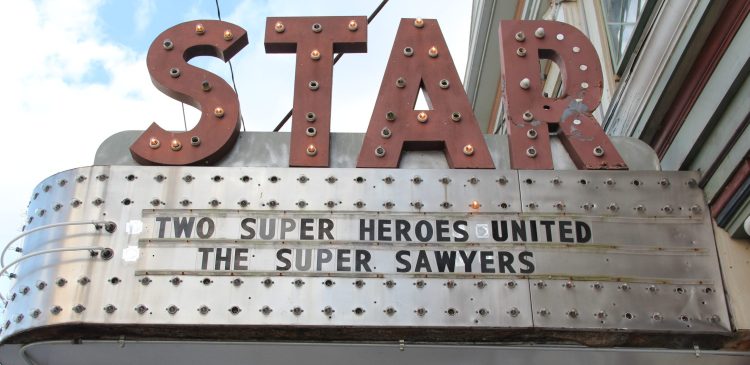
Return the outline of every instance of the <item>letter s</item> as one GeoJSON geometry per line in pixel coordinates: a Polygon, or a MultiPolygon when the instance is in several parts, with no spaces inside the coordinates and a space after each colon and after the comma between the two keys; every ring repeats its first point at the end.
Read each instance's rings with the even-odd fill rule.
{"type": "Polygon", "coordinates": [[[187,132],[172,132],[166,131],[154,123],[130,146],[131,156],[140,164],[174,165],[209,164],[224,156],[233,146],[239,134],[240,118],[240,109],[238,97],[232,88],[219,76],[198,67],[188,64],[189,59],[199,56],[212,56],[227,61],[248,44],[247,32],[243,28],[227,22],[212,20],[199,20],[182,23],[168,29],[159,35],[150,46],[147,57],[147,65],[153,84],[161,91],[171,97],[201,110],[201,118],[194,128],[187,132]]]}

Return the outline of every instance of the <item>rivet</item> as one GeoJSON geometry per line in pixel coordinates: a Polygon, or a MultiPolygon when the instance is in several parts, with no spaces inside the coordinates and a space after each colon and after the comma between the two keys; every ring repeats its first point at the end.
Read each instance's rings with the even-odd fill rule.
{"type": "Polygon", "coordinates": [[[540,27],[536,29],[534,33],[535,37],[540,38],[544,38],[545,34],[545,32],[544,28],[540,27]]]}
{"type": "Polygon", "coordinates": [[[303,280],[298,278],[299,279],[295,279],[292,283],[294,286],[299,287],[303,286],[306,283],[303,280]]]}
{"type": "Polygon", "coordinates": [[[579,65],[579,69],[582,71],[586,71],[587,69],[587,65],[583,64],[581,65],[579,65]]]}
{"type": "Polygon", "coordinates": [[[296,204],[299,208],[303,208],[307,206],[309,204],[306,201],[302,200],[301,200],[296,203],[296,204]]]}
{"type": "Polygon", "coordinates": [[[673,212],[673,208],[669,205],[665,205],[662,209],[665,213],[670,214],[673,212]]]}
{"type": "Polygon", "coordinates": [[[392,307],[389,307],[385,309],[384,312],[385,313],[389,316],[390,316],[394,315],[397,311],[396,309],[392,307]]]}
{"type": "Polygon", "coordinates": [[[313,80],[308,83],[309,90],[315,91],[319,89],[319,84],[317,81],[313,80]]]}
{"type": "Polygon", "coordinates": [[[406,85],[406,81],[403,77],[399,77],[396,81],[396,86],[399,88],[404,88],[406,85]]]}
{"type": "Polygon", "coordinates": [[[354,280],[353,285],[358,288],[362,288],[362,287],[367,284],[361,279],[359,279],[355,281],[354,280]]]}
{"type": "Polygon", "coordinates": [[[467,180],[470,184],[475,185],[480,182],[480,179],[474,176],[471,177],[471,178],[467,180]]]}
{"type": "Polygon", "coordinates": [[[418,316],[422,317],[427,314],[427,310],[425,308],[421,307],[414,311],[418,316]]]}
{"type": "Polygon", "coordinates": [[[313,144],[311,144],[307,146],[306,150],[306,154],[309,156],[315,156],[317,153],[317,149],[315,145],[313,144]]]}
{"type": "Polygon", "coordinates": [[[577,318],[578,316],[578,312],[575,308],[568,310],[567,315],[571,318],[577,318]]]}
{"type": "Polygon", "coordinates": [[[305,132],[307,136],[312,137],[316,135],[317,133],[316,128],[312,127],[308,127],[305,132]]]}
{"type": "Polygon", "coordinates": [[[106,313],[110,314],[114,313],[117,309],[114,305],[110,304],[107,304],[103,309],[106,313]]]}
{"type": "Polygon", "coordinates": [[[322,25],[318,23],[314,23],[311,28],[313,32],[318,33],[320,33],[323,29],[322,25]]]}
{"type": "Polygon", "coordinates": [[[602,310],[595,313],[595,317],[601,320],[605,319],[607,317],[607,313],[604,311],[602,310]]]}
{"type": "Polygon", "coordinates": [[[536,139],[537,137],[537,131],[534,129],[529,129],[526,134],[529,139],[536,139]]]}
{"type": "Polygon", "coordinates": [[[325,314],[325,315],[330,317],[335,311],[332,307],[328,306],[327,306],[323,308],[324,309],[320,311],[325,314]]]}
{"type": "Polygon", "coordinates": [[[321,57],[321,55],[319,51],[320,50],[314,49],[310,54],[311,59],[315,60],[319,60],[321,57]]]}
{"type": "Polygon", "coordinates": [[[423,28],[424,26],[424,20],[421,18],[416,18],[413,23],[415,27],[419,28],[423,28]]]}
{"type": "Polygon", "coordinates": [[[594,156],[599,157],[603,156],[605,152],[603,148],[601,146],[597,146],[593,149],[592,153],[593,151],[594,156]]]}
{"type": "Polygon", "coordinates": [[[174,43],[170,40],[172,39],[165,39],[163,42],[163,48],[167,50],[169,50],[173,49],[174,45],[174,43]]]}
{"type": "Polygon", "coordinates": [[[238,287],[240,286],[245,282],[239,278],[236,278],[232,280],[231,283],[233,286],[238,287]]]}
{"type": "Polygon", "coordinates": [[[260,282],[266,287],[271,287],[274,283],[273,279],[267,278],[260,282]]]}
{"type": "Polygon", "coordinates": [[[277,22],[274,27],[274,30],[278,33],[283,33],[285,30],[285,25],[281,22],[277,22]]]}
{"type": "Polygon", "coordinates": [[[57,315],[62,311],[62,307],[55,305],[50,310],[50,311],[53,315],[57,315]]]}
{"type": "Polygon", "coordinates": [[[702,210],[702,208],[698,205],[693,205],[692,207],[691,205],[690,211],[695,214],[699,214],[702,210]]]}
{"type": "Polygon", "coordinates": [[[396,284],[397,283],[393,280],[389,279],[382,285],[384,285],[388,288],[393,288],[396,284]]]}
{"type": "Polygon", "coordinates": [[[468,156],[469,156],[473,155],[475,150],[473,146],[470,144],[468,144],[463,147],[463,153],[468,156]]]}
{"type": "Polygon", "coordinates": [[[296,316],[302,315],[301,314],[305,311],[300,307],[296,306],[291,310],[290,311],[296,316]]]}
{"type": "Polygon", "coordinates": [[[207,312],[210,312],[210,308],[204,305],[202,305],[197,309],[198,311],[201,315],[205,315],[209,313],[207,312]]]}
{"type": "Polygon", "coordinates": [[[439,87],[442,89],[448,89],[450,85],[450,82],[446,79],[441,79],[439,83],[439,87]]]}
{"type": "Polygon", "coordinates": [[[396,116],[395,112],[391,111],[390,111],[386,113],[386,120],[389,121],[395,121],[396,117],[396,116]]]}
{"type": "Polygon", "coordinates": [[[405,47],[403,50],[403,54],[407,57],[411,57],[413,55],[414,51],[412,47],[405,47]]]}
{"type": "Polygon", "coordinates": [[[619,206],[615,203],[610,203],[607,207],[607,209],[613,212],[615,212],[619,210],[619,206]]]}
{"type": "Polygon", "coordinates": [[[170,305],[170,306],[166,308],[166,310],[170,315],[174,315],[175,314],[179,311],[179,307],[178,307],[175,305],[170,305]]]}
{"type": "Polygon", "coordinates": [[[90,279],[88,277],[84,276],[78,279],[78,283],[83,286],[87,285],[90,281],[90,279]]]}
{"type": "Polygon", "coordinates": [[[604,183],[606,184],[604,185],[612,186],[616,184],[615,180],[611,178],[607,178],[609,179],[606,179],[604,183]]]}
{"type": "Polygon", "coordinates": [[[195,33],[199,35],[203,35],[205,32],[205,28],[203,24],[200,23],[195,26],[195,33]]]}
{"type": "Polygon", "coordinates": [[[152,281],[149,277],[144,277],[138,281],[144,286],[148,286],[152,281]]]}
{"type": "Polygon", "coordinates": [[[417,116],[417,121],[421,123],[425,123],[428,119],[428,117],[427,113],[423,112],[420,112],[417,116]]]}
{"type": "Polygon", "coordinates": [[[169,70],[169,73],[172,78],[177,78],[179,77],[181,73],[179,69],[179,68],[174,67],[169,70]]]}
{"type": "Polygon", "coordinates": [[[82,304],[78,304],[72,308],[74,312],[79,314],[86,310],[85,306],[82,305],[82,304]]]}
{"type": "Polygon", "coordinates": [[[67,280],[63,278],[60,278],[56,280],[56,284],[58,287],[62,287],[66,285],[67,284],[67,280]]]}
{"type": "Polygon", "coordinates": [[[644,205],[640,204],[636,206],[635,210],[640,213],[642,213],[646,211],[646,209],[644,205]]]}
{"type": "Polygon", "coordinates": [[[444,312],[450,316],[456,316],[454,315],[458,314],[458,310],[457,310],[454,308],[449,308],[444,312]]]}
{"type": "Polygon", "coordinates": [[[580,52],[580,48],[576,46],[572,48],[573,53],[578,53],[580,52]]]}
{"type": "Polygon", "coordinates": [[[426,286],[426,282],[423,280],[419,280],[413,284],[420,289],[425,287],[426,286]]]}
{"type": "Polygon", "coordinates": [[[389,128],[385,127],[381,130],[381,137],[386,138],[386,139],[391,137],[391,132],[389,128]]]}
{"type": "Polygon", "coordinates": [[[355,31],[358,30],[358,24],[355,20],[351,20],[348,25],[348,29],[351,31],[355,31]]]}
{"type": "Polygon", "coordinates": [[[668,178],[663,178],[659,181],[659,185],[666,187],[670,185],[670,182],[668,178]]]}
{"type": "Polygon", "coordinates": [[[173,151],[177,151],[181,150],[182,146],[181,141],[180,143],[177,139],[171,141],[170,147],[173,151]]]}
{"type": "Polygon", "coordinates": [[[453,112],[451,115],[451,120],[455,122],[457,122],[461,121],[462,117],[461,113],[459,112],[453,112]]]}
{"type": "Polygon", "coordinates": [[[652,314],[652,319],[656,321],[660,321],[664,318],[663,317],[659,312],[656,312],[652,314]]]}
{"type": "Polygon", "coordinates": [[[433,58],[437,57],[438,55],[438,50],[436,46],[433,46],[429,49],[428,54],[429,56],[433,58]]]}
{"type": "Polygon", "coordinates": [[[231,41],[233,39],[233,35],[231,31],[229,30],[225,30],[223,36],[224,40],[229,41],[231,41]]]}
{"type": "Polygon", "coordinates": [[[620,289],[624,291],[629,291],[630,289],[630,285],[628,283],[624,283],[618,287],[620,289]]]}
{"type": "Polygon", "coordinates": [[[180,205],[184,206],[185,207],[189,206],[192,202],[191,201],[187,199],[184,199],[180,201],[180,205]]]}
{"type": "Polygon", "coordinates": [[[526,149],[526,155],[531,158],[535,158],[537,155],[537,151],[533,146],[526,149]]]}
{"type": "Polygon", "coordinates": [[[527,52],[525,48],[521,47],[520,47],[518,48],[517,49],[516,54],[521,57],[522,57],[526,56],[527,52]]]}
{"type": "Polygon", "coordinates": [[[517,283],[516,282],[511,280],[512,281],[510,281],[506,284],[508,288],[514,289],[517,285],[517,283]]]}
{"type": "Polygon", "coordinates": [[[179,277],[172,277],[174,278],[170,279],[170,283],[175,286],[179,286],[182,281],[179,277]]]}
{"type": "Polygon", "coordinates": [[[38,318],[41,314],[41,310],[37,308],[38,309],[33,310],[30,314],[31,317],[34,318],[38,318]]]}
{"type": "Polygon", "coordinates": [[[197,136],[192,136],[190,139],[192,147],[193,146],[199,146],[201,143],[201,141],[199,137],[197,136]]]}
{"type": "Polygon", "coordinates": [[[236,315],[240,313],[241,312],[241,308],[238,306],[233,306],[228,309],[228,310],[232,315],[236,315]]]}
{"type": "Polygon", "coordinates": [[[265,315],[269,315],[273,310],[268,306],[263,306],[259,311],[265,315]]]}
{"type": "Polygon", "coordinates": [[[525,78],[521,80],[519,84],[522,89],[529,89],[530,85],[530,80],[527,78],[525,78]]]}
{"type": "Polygon", "coordinates": [[[15,322],[18,323],[19,323],[24,319],[24,315],[22,314],[18,314],[15,318],[15,322]]]}
{"type": "Polygon", "coordinates": [[[330,201],[327,201],[324,205],[329,208],[332,208],[336,206],[338,204],[332,200],[328,200],[330,201]]]}
{"type": "Polygon", "coordinates": [[[601,283],[597,282],[593,284],[592,287],[593,288],[596,290],[600,290],[603,289],[603,285],[601,283]]]}
{"type": "Polygon", "coordinates": [[[652,292],[650,293],[654,293],[658,290],[656,286],[654,285],[649,285],[651,286],[647,287],[647,291],[652,292]]]}
{"type": "Polygon", "coordinates": [[[221,118],[224,116],[225,112],[223,108],[221,107],[216,107],[214,110],[214,115],[219,118],[221,118]]]}
{"type": "Polygon", "coordinates": [[[452,289],[455,288],[458,284],[453,280],[448,280],[447,282],[442,285],[446,286],[448,289],[452,289]]]}
{"type": "Polygon", "coordinates": [[[354,206],[358,208],[363,208],[366,204],[362,201],[360,200],[356,202],[355,201],[354,206]]]}
{"type": "Polygon", "coordinates": [[[515,307],[512,307],[507,313],[512,317],[517,317],[520,313],[519,309],[515,307]]]}
{"type": "Polygon", "coordinates": [[[420,184],[423,180],[420,176],[416,175],[418,176],[414,176],[411,180],[414,184],[420,184]]]}
{"type": "Polygon", "coordinates": [[[356,314],[354,315],[361,315],[365,313],[365,309],[360,307],[357,307],[351,311],[354,313],[356,314]]]}
{"type": "Polygon", "coordinates": [[[137,313],[142,315],[143,314],[148,311],[148,307],[142,304],[138,304],[134,309],[137,313]]]}
{"type": "Polygon", "coordinates": [[[563,287],[567,289],[571,289],[575,287],[575,284],[571,281],[567,281],[567,282],[563,284],[563,287]]]}
{"type": "Polygon", "coordinates": [[[694,188],[698,186],[698,182],[693,178],[692,178],[688,180],[687,184],[690,188],[694,188]]]}
{"type": "Polygon", "coordinates": [[[20,293],[23,295],[25,295],[29,293],[30,289],[28,286],[25,286],[21,288],[20,293]]]}
{"type": "Polygon", "coordinates": [[[549,310],[545,308],[541,308],[537,313],[541,316],[545,317],[549,315],[550,313],[550,311],[549,310]]]}
{"type": "Polygon", "coordinates": [[[533,119],[533,114],[529,111],[525,111],[522,116],[524,121],[532,121],[533,119]]]}
{"type": "Polygon", "coordinates": [[[565,205],[562,201],[558,201],[558,202],[554,204],[554,207],[558,209],[559,210],[563,210],[565,209],[565,205]]]}
{"type": "Polygon", "coordinates": [[[574,119],[573,122],[574,125],[580,125],[582,123],[581,120],[577,119],[574,119]]]}
{"type": "Polygon", "coordinates": [[[582,89],[587,89],[589,86],[590,85],[586,82],[582,82],[580,85],[582,89]]]}
{"type": "Polygon", "coordinates": [[[515,34],[515,39],[520,42],[524,41],[525,39],[525,34],[522,32],[520,31],[515,34]]]}
{"type": "Polygon", "coordinates": [[[534,285],[536,285],[538,289],[543,289],[548,285],[545,282],[540,280],[541,281],[539,281],[534,285]]]}

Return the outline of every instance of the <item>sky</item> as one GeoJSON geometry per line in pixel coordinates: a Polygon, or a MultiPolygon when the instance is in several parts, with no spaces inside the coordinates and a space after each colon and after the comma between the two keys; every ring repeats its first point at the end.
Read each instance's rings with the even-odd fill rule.
{"type": "MultiPolygon", "coordinates": [[[[10,35],[4,37],[0,60],[0,68],[4,70],[1,104],[5,112],[5,135],[0,150],[5,165],[0,196],[0,240],[4,244],[20,233],[27,215],[26,208],[34,187],[44,179],[58,172],[92,164],[97,148],[107,137],[124,130],[144,130],[154,121],[167,130],[185,130],[181,104],[161,93],[152,85],[145,63],[147,48],[161,32],[181,22],[200,19],[217,19],[215,0],[180,1],[176,0],[53,0],[47,1],[13,0],[0,2],[0,11],[10,35]]],[[[263,43],[265,19],[272,16],[369,16],[381,0],[276,0],[219,0],[222,19],[248,30],[249,43],[232,61],[240,103],[247,131],[271,131],[293,105],[294,54],[265,54],[263,43]]],[[[391,0],[369,26],[368,54],[346,54],[334,69],[332,132],[365,132],[400,18],[437,18],[461,78],[465,71],[470,30],[471,0],[391,0]],[[349,115],[362,115],[362,119],[351,119],[349,115]]],[[[215,58],[201,57],[191,63],[212,71],[231,83],[228,65],[215,58]]],[[[199,117],[198,111],[186,105],[188,130],[195,125],[199,117]]]]}

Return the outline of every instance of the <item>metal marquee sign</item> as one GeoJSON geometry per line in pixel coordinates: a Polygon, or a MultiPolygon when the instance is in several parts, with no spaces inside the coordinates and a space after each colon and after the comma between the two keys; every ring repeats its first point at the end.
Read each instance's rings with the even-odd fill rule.
{"type": "Polygon", "coordinates": [[[481,342],[572,342],[601,346],[720,346],[731,330],[711,222],[696,172],[660,172],[653,151],[634,140],[607,137],[591,114],[601,99],[602,75],[595,49],[582,33],[569,25],[543,21],[507,21],[499,25],[508,137],[481,133],[436,20],[402,18],[366,134],[330,134],[333,54],[367,51],[366,17],[268,18],[265,31],[266,53],[293,53],[297,57],[292,133],[239,133],[240,107],[236,92],[220,77],[187,63],[192,57],[209,55],[228,61],[249,43],[243,28],[223,21],[201,20],[176,25],[159,35],[148,50],[147,69],[158,90],[201,110],[201,119],[192,131],[171,133],[154,124],[144,131],[119,133],[102,144],[94,165],[57,173],[36,186],[30,204],[23,249],[4,311],[0,340],[4,345],[63,338],[112,338],[116,337],[231,340],[393,340],[481,342]],[[551,59],[561,66],[565,91],[556,100],[541,96],[538,59],[551,59]],[[420,89],[428,94],[431,110],[413,110],[420,89]]]}

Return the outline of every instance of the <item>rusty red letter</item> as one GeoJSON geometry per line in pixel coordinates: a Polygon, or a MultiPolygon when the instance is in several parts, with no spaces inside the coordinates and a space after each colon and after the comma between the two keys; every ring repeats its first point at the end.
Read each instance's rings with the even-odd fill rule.
{"type": "Polygon", "coordinates": [[[289,166],[324,167],[329,166],[329,152],[333,63],[334,53],[363,53],[367,51],[367,19],[363,15],[353,17],[301,17],[267,18],[265,37],[265,53],[296,53],[296,64],[289,166]]]}
{"type": "Polygon", "coordinates": [[[374,167],[397,168],[403,150],[443,150],[450,168],[494,168],[494,164],[460,81],[459,77],[437,21],[433,19],[402,19],[397,34],[381,85],[378,97],[358,159],[357,167],[374,167]],[[430,110],[413,110],[420,90],[424,90],[430,110]]]}
{"type": "Polygon", "coordinates": [[[603,84],[601,67],[595,49],[587,37],[575,27],[564,23],[551,21],[502,21],[499,29],[501,65],[504,84],[503,102],[505,107],[510,144],[511,167],[515,169],[553,169],[549,132],[549,124],[559,125],[558,136],[574,162],[579,169],[627,169],[626,165],[599,124],[591,114],[600,104],[603,84]],[[563,81],[559,98],[548,98],[542,95],[542,81],[540,77],[540,59],[550,59],[559,65],[563,81]]]}
{"type": "Polygon", "coordinates": [[[224,156],[233,146],[239,133],[240,119],[240,106],[236,93],[221,77],[187,63],[191,58],[198,56],[213,56],[227,61],[248,44],[247,32],[242,28],[227,22],[211,20],[197,20],[183,23],[168,29],[158,36],[150,46],[147,57],[147,65],[153,83],[161,91],[172,98],[193,106],[201,110],[201,117],[195,128],[187,132],[172,132],[166,131],[154,123],[131,145],[130,150],[134,159],[141,164],[175,165],[210,164],[224,156]]]}

